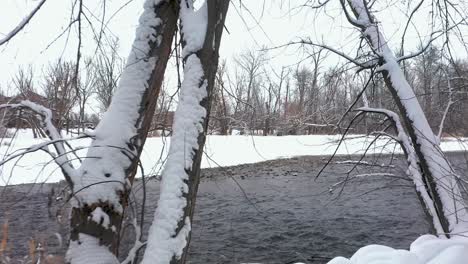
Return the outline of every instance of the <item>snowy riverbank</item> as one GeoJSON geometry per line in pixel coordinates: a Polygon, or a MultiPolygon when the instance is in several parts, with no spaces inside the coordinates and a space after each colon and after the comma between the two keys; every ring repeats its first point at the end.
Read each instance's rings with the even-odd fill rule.
{"type": "MultiPolygon", "coordinates": [[[[247,164],[270,160],[300,156],[330,155],[335,152],[340,136],[336,135],[283,136],[217,136],[209,135],[205,147],[205,156],[202,162],[202,168],[247,164]]],[[[37,151],[29,154],[20,159],[14,159],[1,167],[0,186],[15,184],[39,182],[57,182],[62,180],[62,175],[55,164],[47,153],[42,151],[37,151]]],[[[160,173],[161,167],[166,156],[170,141],[169,137],[156,137],[147,139],[141,159],[145,175],[155,175],[160,173]]],[[[0,154],[2,158],[44,141],[43,139],[34,139],[30,130],[20,130],[14,138],[7,138],[2,140],[0,148],[0,154]]],[[[350,135],[335,153],[341,155],[363,153],[374,138],[355,135],[350,135]]],[[[401,153],[399,146],[385,138],[380,138],[373,146],[368,149],[368,153],[401,153]]],[[[443,151],[465,151],[468,147],[468,139],[444,138],[441,143],[443,151]]],[[[74,162],[78,162],[78,157],[84,157],[90,141],[89,139],[70,140],[72,147],[79,148],[74,162]]]]}

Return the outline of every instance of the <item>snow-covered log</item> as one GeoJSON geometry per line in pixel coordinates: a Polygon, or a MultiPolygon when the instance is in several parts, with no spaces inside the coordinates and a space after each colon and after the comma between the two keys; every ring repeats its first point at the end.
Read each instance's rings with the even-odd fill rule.
{"type": "Polygon", "coordinates": [[[177,24],[177,11],[174,7],[175,1],[163,0],[146,0],[144,4],[144,11],[140,18],[134,42],[126,65],[111,103],[107,111],[93,133],[93,140],[90,146],[86,157],[72,178],[73,184],[73,198],[72,203],[70,245],[67,254],[67,262],[73,264],[90,263],[101,264],[119,263],[117,257],[118,244],[124,209],[126,208],[129,193],[137,165],[153,113],[163,78],[177,24]]]}
{"type": "Polygon", "coordinates": [[[153,222],[148,235],[147,247],[141,264],[153,264],[184,263],[190,238],[191,225],[199,182],[200,170],[200,165],[208,122],[211,96],[218,63],[218,52],[229,2],[229,0],[214,0],[206,1],[198,10],[194,10],[192,0],[182,0],[180,4],[180,18],[183,48],[184,73],[179,102],[174,118],[173,133],[167,161],[162,173],[160,195],[153,222]]]}
{"type": "Polygon", "coordinates": [[[423,111],[412,88],[407,81],[403,72],[399,65],[398,60],[388,46],[378,22],[372,14],[364,0],[347,0],[354,17],[347,11],[345,0],[340,0],[349,22],[360,29],[364,37],[375,54],[379,59],[379,70],[383,76],[387,87],[390,91],[398,107],[418,159],[424,185],[433,202],[436,213],[442,227],[443,232],[447,237],[451,234],[467,232],[468,216],[458,184],[458,178],[440,148],[438,139],[431,129],[423,111]]]}

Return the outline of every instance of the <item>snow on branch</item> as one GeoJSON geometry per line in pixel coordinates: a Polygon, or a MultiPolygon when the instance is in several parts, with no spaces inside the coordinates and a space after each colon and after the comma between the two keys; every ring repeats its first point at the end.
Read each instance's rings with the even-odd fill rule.
{"type": "Polygon", "coordinates": [[[362,160],[346,160],[342,161],[338,161],[334,162],[335,164],[354,165],[368,166],[373,167],[389,168],[393,168],[396,166],[389,164],[382,164],[372,163],[362,160]]]}
{"type": "Polygon", "coordinates": [[[133,246],[129,251],[127,257],[119,264],[133,264],[137,256],[138,252],[142,247],[146,245],[146,242],[142,242],[141,239],[142,234],[140,225],[138,225],[137,219],[133,217],[132,224],[134,228],[135,236],[135,242],[133,246]]]}
{"type": "MultiPolygon", "coordinates": [[[[52,122],[52,114],[51,110],[45,107],[30,101],[26,100],[20,102],[16,104],[4,104],[0,105],[0,109],[4,109],[15,110],[20,111],[24,109],[29,110],[35,114],[40,117],[41,125],[42,128],[51,141],[46,143],[33,146],[27,149],[24,153],[20,153],[21,155],[26,153],[36,151],[43,148],[47,145],[52,144],[56,150],[57,154],[54,159],[57,164],[62,170],[66,179],[70,183],[72,183],[72,177],[75,177],[76,171],[73,166],[68,157],[67,152],[65,148],[64,141],[61,135],[57,129],[52,122]]],[[[12,159],[11,156],[7,161],[12,159]]],[[[17,157],[19,155],[13,155],[17,157]]],[[[2,163],[6,162],[4,160],[2,163]]]]}
{"type": "Polygon", "coordinates": [[[46,1],[47,0],[41,0],[35,8],[12,30],[1,39],[0,40],[0,46],[6,43],[10,40],[24,28],[30,21],[39,10],[46,1]]]}
{"type": "Polygon", "coordinates": [[[439,128],[437,136],[439,143],[440,143],[444,127],[445,121],[451,107],[455,102],[453,100],[453,89],[452,87],[450,78],[447,75],[448,94],[448,101],[443,113],[439,126],[439,128]]]}
{"type": "Polygon", "coordinates": [[[402,178],[399,176],[392,173],[367,173],[363,174],[360,174],[354,175],[343,180],[339,181],[335,183],[330,186],[329,191],[330,193],[334,191],[337,186],[346,184],[346,183],[356,179],[364,178],[377,177],[382,177],[399,178],[405,180],[407,180],[407,178],[402,178]]]}
{"type": "Polygon", "coordinates": [[[425,206],[429,213],[432,217],[432,222],[437,233],[441,234],[444,233],[440,220],[437,216],[436,210],[434,206],[434,202],[425,187],[425,184],[423,178],[419,169],[419,161],[409,137],[406,133],[399,117],[396,113],[387,109],[364,107],[360,107],[358,111],[382,114],[386,116],[391,120],[394,125],[397,135],[395,138],[400,144],[406,156],[408,164],[408,168],[406,172],[409,177],[413,180],[415,187],[424,203],[425,206]]]}

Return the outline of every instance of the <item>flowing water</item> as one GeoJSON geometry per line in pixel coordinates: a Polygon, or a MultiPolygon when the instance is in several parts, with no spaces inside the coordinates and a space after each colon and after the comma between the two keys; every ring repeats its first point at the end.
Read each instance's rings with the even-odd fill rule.
{"type": "MultiPolygon", "coordinates": [[[[346,173],[353,165],[333,164],[318,179],[314,178],[326,159],[322,157],[299,157],[294,158],[233,167],[202,170],[203,179],[200,185],[189,258],[191,264],[222,263],[326,263],[331,257],[340,255],[348,257],[360,247],[367,244],[377,243],[399,248],[407,248],[417,236],[431,231],[412,184],[404,174],[404,160],[396,158],[391,167],[359,166],[353,174],[381,173],[373,176],[353,178],[350,182],[331,187],[346,178],[346,173]]],[[[25,185],[10,187],[1,191],[0,221],[9,220],[9,243],[8,254],[16,258],[26,255],[28,251],[27,241],[32,237],[47,244],[48,253],[62,254],[66,245],[60,246],[54,232],[67,234],[67,223],[60,225],[55,220],[56,212],[63,214],[61,203],[55,199],[59,194],[50,195],[52,187],[58,191],[57,185],[44,184],[40,186],[25,185]]],[[[159,182],[153,178],[147,182],[146,219],[144,230],[148,229],[157,199],[159,182]]],[[[466,171],[466,162],[464,154],[451,154],[450,158],[459,171],[466,171]]],[[[142,197],[141,180],[135,184],[137,201],[142,197]]],[[[123,242],[123,251],[128,248],[129,242],[123,242]]],[[[378,162],[389,164],[389,157],[378,162]]],[[[350,157],[339,157],[342,162],[350,157]]]]}

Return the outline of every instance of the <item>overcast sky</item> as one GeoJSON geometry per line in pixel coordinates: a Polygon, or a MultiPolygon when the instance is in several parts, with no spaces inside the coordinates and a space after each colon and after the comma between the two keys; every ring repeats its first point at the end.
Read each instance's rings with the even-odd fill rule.
{"type": "MultiPolygon", "coordinates": [[[[330,4],[327,9],[319,12],[313,11],[309,8],[297,8],[305,0],[233,0],[229,10],[226,25],[229,32],[224,33],[220,54],[222,58],[227,58],[228,62],[236,55],[247,49],[260,49],[264,46],[273,47],[304,37],[311,37],[314,41],[328,44],[351,53],[356,46],[359,35],[344,19],[336,3],[330,4]]],[[[76,27],[53,42],[68,25],[72,11],[72,0],[48,0],[39,12],[20,34],[7,44],[0,47],[0,86],[5,89],[19,66],[30,64],[34,66],[36,78],[40,77],[43,66],[61,57],[72,61],[76,55],[77,42],[76,27]]],[[[142,7],[143,0],[107,0],[106,18],[109,22],[106,29],[107,36],[119,37],[120,42],[119,54],[125,58],[129,52],[142,7]]],[[[406,21],[405,10],[401,10],[402,5],[389,7],[382,5],[376,7],[378,18],[382,23],[387,37],[394,48],[399,45],[402,31],[406,21]]],[[[0,36],[10,31],[39,2],[31,0],[1,0],[0,17],[0,36]]],[[[414,49],[422,41],[426,40],[429,33],[427,12],[423,11],[416,16],[407,36],[406,49],[414,49]]],[[[271,51],[272,67],[295,64],[305,56],[298,47],[271,51]]],[[[85,23],[83,46],[83,53],[88,56],[94,54],[95,46],[89,26],[85,23]]],[[[100,5],[103,1],[85,0],[88,14],[92,13],[97,17],[102,17],[102,9],[100,5]]],[[[456,54],[460,57],[466,57],[466,53],[461,48],[456,54]]],[[[89,15],[89,19],[98,27],[99,23],[95,17],[89,15]]],[[[331,58],[327,62],[330,67],[339,60],[331,58]]],[[[170,71],[166,76],[169,80],[177,78],[170,71]]]]}

